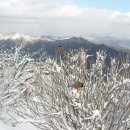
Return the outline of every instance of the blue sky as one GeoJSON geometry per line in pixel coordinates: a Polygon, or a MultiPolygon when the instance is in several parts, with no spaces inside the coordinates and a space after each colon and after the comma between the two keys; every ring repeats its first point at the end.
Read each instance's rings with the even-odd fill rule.
{"type": "Polygon", "coordinates": [[[130,11],[130,0],[72,0],[73,3],[83,7],[91,7],[100,8],[112,10],[117,11],[126,12],[130,11]]]}

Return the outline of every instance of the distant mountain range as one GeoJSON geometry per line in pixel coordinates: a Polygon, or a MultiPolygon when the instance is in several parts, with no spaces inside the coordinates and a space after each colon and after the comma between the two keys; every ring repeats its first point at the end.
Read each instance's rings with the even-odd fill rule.
{"type": "Polygon", "coordinates": [[[39,54],[34,55],[34,58],[38,58],[42,53],[45,49],[47,53],[47,54],[53,56],[54,56],[56,51],[57,51],[58,46],[62,46],[63,47],[67,50],[72,49],[77,49],[82,47],[86,49],[87,49],[89,54],[94,54],[95,56],[96,51],[101,50],[105,50],[112,56],[117,56],[121,54],[125,54],[129,51],[128,48],[130,46],[129,42],[130,40],[126,39],[126,40],[114,38],[112,37],[88,37],[84,38],[80,37],[64,37],[46,36],[40,36],[32,37],[27,35],[21,34],[23,33],[15,32],[17,33],[13,33],[6,35],[0,34],[0,50],[10,50],[10,49],[15,47],[16,46],[21,46],[22,48],[21,50],[25,52],[35,53],[35,52],[39,51],[39,54]],[[126,47],[127,45],[127,49],[126,47]]]}
{"type": "Polygon", "coordinates": [[[127,38],[122,37],[112,36],[103,36],[105,37],[101,36],[95,36],[97,35],[93,36],[95,35],[87,37],[86,38],[86,39],[94,43],[99,44],[104,44],[108,46],[113,47],[116,49],[124,50],[123,49],[129,50],[130,48],[130,38],[125,37],[127,38]]]}

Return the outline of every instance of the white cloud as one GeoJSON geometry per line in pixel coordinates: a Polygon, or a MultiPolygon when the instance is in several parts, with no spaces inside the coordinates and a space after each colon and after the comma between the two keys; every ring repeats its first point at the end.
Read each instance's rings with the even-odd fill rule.
{"type": "Polygon", "coordinates": [[[81,6],[71,4],[71,0],[0,0],[0,24],[1,32],[6,33],[17,31],[20,31],[28,34],[42,34],[63,35],[78,35],[97,34],[127,36],[129,36],[130,24],[130,12],[125,13],[103,9],[92,8],[86,7],[79,7],[81,6]]]}

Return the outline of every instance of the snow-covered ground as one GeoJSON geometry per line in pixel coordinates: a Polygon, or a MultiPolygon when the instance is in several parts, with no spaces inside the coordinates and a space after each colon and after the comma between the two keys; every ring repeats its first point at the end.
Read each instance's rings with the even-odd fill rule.
{"type": "Polygon", "coordinates": [[[15,127],[4,124],[0,119],[0,130],[40,130],[29,123],[24,123],[20,124],[15,127]]]}

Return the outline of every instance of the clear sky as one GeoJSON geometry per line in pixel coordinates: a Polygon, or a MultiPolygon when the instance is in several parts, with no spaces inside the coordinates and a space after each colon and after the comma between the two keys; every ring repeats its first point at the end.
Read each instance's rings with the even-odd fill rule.
{"type": "Polygon", "coordinates": [[[90,34],[107,35],[114,35],[124,37],[130,37],[130,0],[0,0],[0,33],[4,33],[5,34],[13,32],[20,32],[31,35],[48,35],[77,36],[86,36],[90,34]]]}
{"type": "Polygon", "coordinates": [[[130,0],[72,0],[73,2],[74,3],[80,6],[85,7],[87,6],[88,7],[102,8],[112,10],[126,12],[130,11],[130,0]]]}

